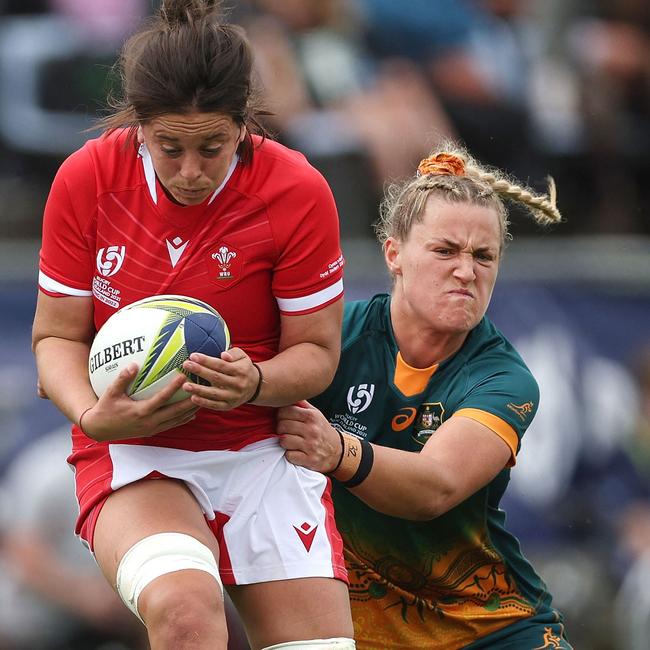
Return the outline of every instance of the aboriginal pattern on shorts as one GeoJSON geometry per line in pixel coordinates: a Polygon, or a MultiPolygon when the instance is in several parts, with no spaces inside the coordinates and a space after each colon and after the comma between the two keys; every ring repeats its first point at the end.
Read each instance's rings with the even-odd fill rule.
{"type": "Polygon", "coordinates": [[[464,650],[573,650],[567,638],[562,618],[557,611],[547,611],[508,627],[495,634],[489,636],[467,646],[464,650]]]}
{"type": "MultiPolygon", "coordinates": [[[[536,612],[515,588],[496,561],[492,566],[475,567],[475,571],[467,574],[465,581],[468,592],[468,598],[442,599],[435,595],[434,581],[429,580],[424,590],[407,591],[381,576],[364,563],[354,559],[346,548],[346,558],[350,583],[350,591],[357,646],[360,650],[387,648],[396,650],[404,648],[434,648],[444,650],[458,650],[479,637],[489,638],[492,634],[523,619],[530,619],[536,612]],[[472,595],[469,588],[477,589],[472,595]]],[[[386,557],[381,573],[412,584],[419,578],[414,571],[386,557]]]]}

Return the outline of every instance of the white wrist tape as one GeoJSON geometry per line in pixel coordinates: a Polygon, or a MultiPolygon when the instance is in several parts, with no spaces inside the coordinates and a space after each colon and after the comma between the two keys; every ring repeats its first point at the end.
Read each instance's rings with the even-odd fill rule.
{"type": "Polygon", "coordinates": [[[290,648],[294,650],[355,650],[356,646],[354,639],[340,637],[338,638],[305,640],[299,641],[295,641],[272,645],[261,650],[282,650],[290,648]]]}
{"type": "Polygon", "coordinates": [[[132,612],[142,621],[138,609],[138,599],[143,589],[155,579],[165,574],[187,569],[204,571],[213,576],[218,583],[223,597],[223,588],[217,564],[211,550],[192,536],[180,533],[159,533],[147,537],[139,541],[125,553],[118,567],[116,581],[117,590],[123,601],[132,612]]]}

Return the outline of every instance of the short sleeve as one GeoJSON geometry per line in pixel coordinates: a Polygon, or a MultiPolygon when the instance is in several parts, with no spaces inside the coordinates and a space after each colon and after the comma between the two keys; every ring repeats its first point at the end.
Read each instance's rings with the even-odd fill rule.
{"type": "Polygon", "coordinates": [[[95,173],[88,149],[84,147],[70,156],[60,167],[52,184],[44,212],[42,246],[40,251],[39,284],[41,290],[51,295],[71,295],[90,296],[94,262],[93,256],[94,244],[94,235],[91,228],[95,220],[97,205],[95,173]]]}
{"type": "Polygon", "coordinates": [[[473,418],[491,429],[505,441],[511,449],[512,455],[510,465],[514,465],[515,456],[520,447],[522,437],[533,419],[539,404],[539,387],[533,375],[523,363],[516,363],[511,358],[496,354],[483,356],[470,373],[468,389],[453,415],[473,418]]]}
{"type": "Polygon", "coordinates": [[[316,311],[339,299],[343,293],[343,271],[344,261],[340,244],[338,215],[332,193],[324,178],[312,167],[306,166],[300,182],[282,197],[279,208],[283,214],[276,214],[274,225],[276,237],[280,246],[280,255],[274,271],[272,289],[282,314],[302,314],[316,311]]]}

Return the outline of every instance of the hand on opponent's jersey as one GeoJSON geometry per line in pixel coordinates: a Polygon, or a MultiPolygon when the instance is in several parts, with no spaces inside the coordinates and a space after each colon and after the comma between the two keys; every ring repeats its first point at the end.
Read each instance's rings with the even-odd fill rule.
{"type": "Polygon", "coordinates": [[[125,392],[139,370],[136,364],[131,364],[120,372],[118,376],[108,387],[93,407],[83,413],[80,424],[85,434],[98,441],[110,441],[141,437],[149,437],[193,420],[199,407],[191,402],[189,398],[168,405],[164,404],[187,382],[186,376],[180,373],[163,389],[151,398],[140,400],[134,400],[125,392]]]}
{"type": "Polygon", "coordinates": [[[320,411],[306,401],[302,401],[295,405],[283,407],[278,410],[277,432],[280,436],[280,444],[286,450],[285,456],[290,463],[324,473],[332,472],[337,465],[341,456],[342,448],[341,438],[338,433],[320,411]]]}
{"type": "Polygon", "coordinates": [[[229,410],[237,407],[251,400],[257,391],[260,374],[250,358],[242,349],[235,347],[221,353],[220,358],[212,357],[194,352],[186,362],[182,365],[185,370],[206,380],[211,385],[207,386],[189,382],[183,384],[182,389],[191,394],[192,402],[197,406],[217,410],[229,410]]]}

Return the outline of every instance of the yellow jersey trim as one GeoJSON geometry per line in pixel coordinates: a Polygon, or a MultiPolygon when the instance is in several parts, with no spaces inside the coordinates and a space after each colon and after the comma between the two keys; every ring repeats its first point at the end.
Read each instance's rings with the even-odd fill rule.
{"type": "Polygon", "coordinates": [[[452,416],[461,416],[469,418],[481,423],[493,431],[506,442],[511,451],[511,457],[506,466],[510,467],[514,466],[516,462],[516,456],[519,440],[517,433],[511,426],[501,418],[485,411],[479,409],[469,408],[464,408],[455,412],[452,416]]]}
{"type": "Polygon", "coordinates": [[[395,385],[403,395],[410,397],[423,392],[431,378],[438,368],[439,364],[435,364],[427,368],[421,369],[412,367],[403,360],[400,352],[398,352],[396,359],[395,371],[393,381],[395,385]]]}

